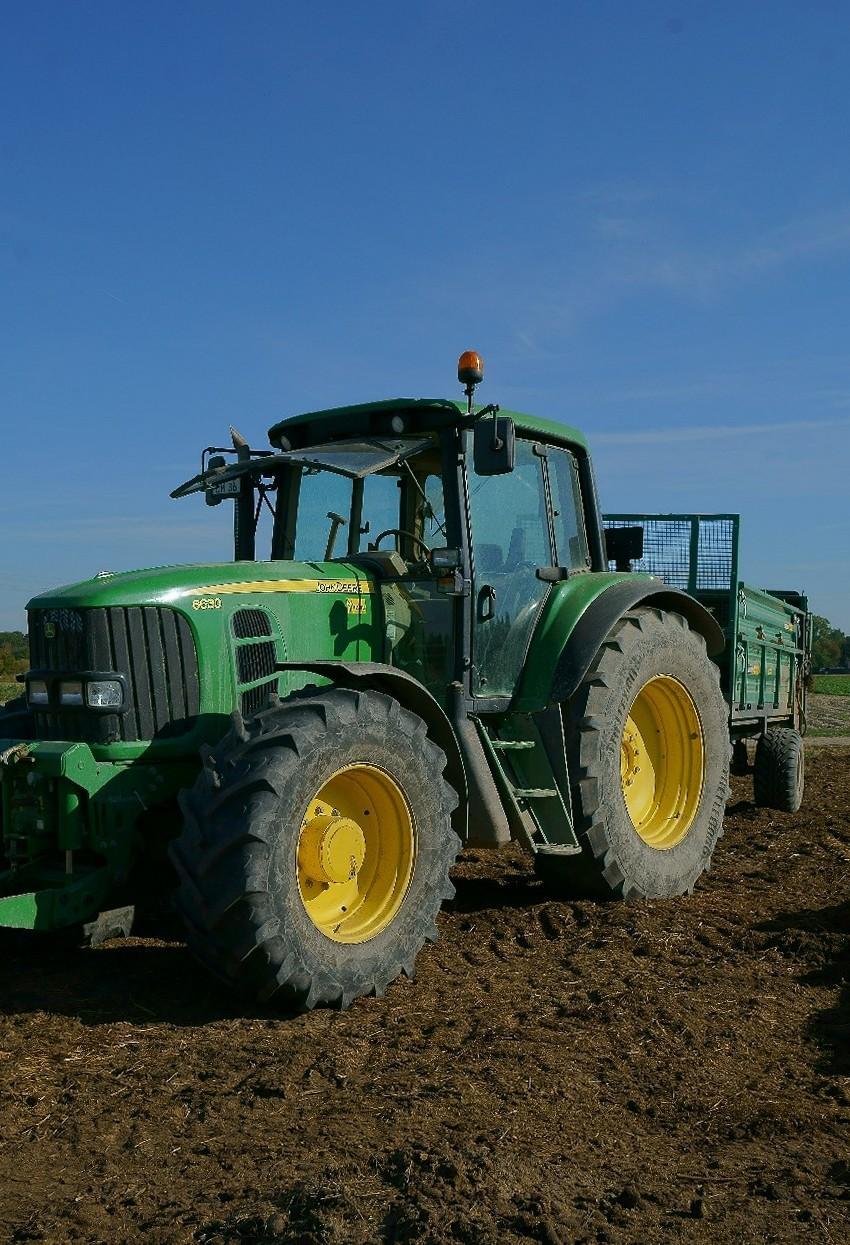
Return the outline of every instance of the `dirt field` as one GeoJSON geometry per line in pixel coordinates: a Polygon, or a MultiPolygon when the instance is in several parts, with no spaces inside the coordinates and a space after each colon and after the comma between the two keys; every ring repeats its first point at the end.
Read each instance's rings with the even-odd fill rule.
{"type": "Polygon", "coordinates": [[[293,1018],[237,1014],[187,958],[175,930],[83,952],[3,947],[0,965],[0,1240],[208,1245],[417,1241],[420,1245],[609,1242],[821,1242],[847,1245],[850,1229],[850,751],[811,749],[807,799],[797,817],[755,811],[747,784],[738,779],[714,869],[692,898],[630,906],[546,901],[520,854],[469,854],[458,869],[458,900],[442,920],[441,941],[421,956],[418,981],[394,986],[385,1000],[360,1000],[347,1015],[320,1012],[293,1018]]]}

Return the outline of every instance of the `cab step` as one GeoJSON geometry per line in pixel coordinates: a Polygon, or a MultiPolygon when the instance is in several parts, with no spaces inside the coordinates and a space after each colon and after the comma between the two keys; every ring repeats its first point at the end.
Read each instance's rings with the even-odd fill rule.
{"type": "Polygon", "coordinates": [[[473,718],[492,767],[514,837],[523,842],[532,853],[543,851],[561,855],[579,854],[581,850],[572,825],[571,807],[564,755],[559,767],[553,767],[544,737],[555,751],[564,744],[559,715],[557,723],[545,720],[542,731],[536,719],[544,716],[523,714],[500,719],[473,718]]]}

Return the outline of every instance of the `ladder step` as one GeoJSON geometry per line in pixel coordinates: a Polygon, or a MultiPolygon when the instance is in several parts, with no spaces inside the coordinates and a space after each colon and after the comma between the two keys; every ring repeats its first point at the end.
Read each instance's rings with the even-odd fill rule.
{"type": "Polygon", "coordinates": [[[500,751],[509,750],[528,750],[532,749],[536,746],[533,741],[492,739],[491,742],[493,748],[500,751]]]}
{"type": "Polygon", "coordinates": [[[559,794],[555,788],[521,788],[513,787],[513,793],[517,798],[530,800],[534,799],[553,798],[557,797],[559,794]]]}

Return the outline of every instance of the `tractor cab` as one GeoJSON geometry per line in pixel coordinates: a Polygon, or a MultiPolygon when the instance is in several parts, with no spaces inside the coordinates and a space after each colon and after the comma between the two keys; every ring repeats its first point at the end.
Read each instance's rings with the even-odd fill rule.
{"type": "Polygon", "coordinates": [[[275,424],[268,433],[273,450],[252,451],[236,433],[232,450],[205,449],[200,473],[174,491],[174,498],[201,491],[211,506],[230,498],[235,502],[234,552],[237,562],[257,558],[257,523],[265,510],[272,518],[270,560],[303,563],[339,562],[368,576],[383,604],[385,636],[383,659],[415,676],[444,701],[447,685],[458,681],[475,698],[510,698],[520,677],[531,634],[551,584],[606,565],[592,475],[585,442],[576,430],[490,406],[475,410],[472,393],[484,374],[479,356],[469,353],[461,357],[458,374],[466,386],[467,403],[433,399],[397,399],[300,415],[275,424]]]}

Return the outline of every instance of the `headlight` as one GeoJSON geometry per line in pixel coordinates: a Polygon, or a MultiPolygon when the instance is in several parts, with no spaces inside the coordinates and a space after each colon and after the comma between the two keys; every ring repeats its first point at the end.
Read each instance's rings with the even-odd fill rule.
{"type": "Polygon", "coordinates": [[[83,705],[83,693],[81,681],[62,681],[59,685],[59,699],[61,704],[68,706],[83,705]]]}
{"type": "Polygon", "coordinates": [[[47,685],[44,681],[38,680],[30,680],[27,686],[27,697],[30,705],[47,705],[49,700],[47,685]]]}
{"type": "Polygon", "coordinates": [[[123,693],[122,684],[116,680],[89,681],[86,685],[86,700],[89,707],[100,708],[121,708],[123,701],[123,693]]]}

